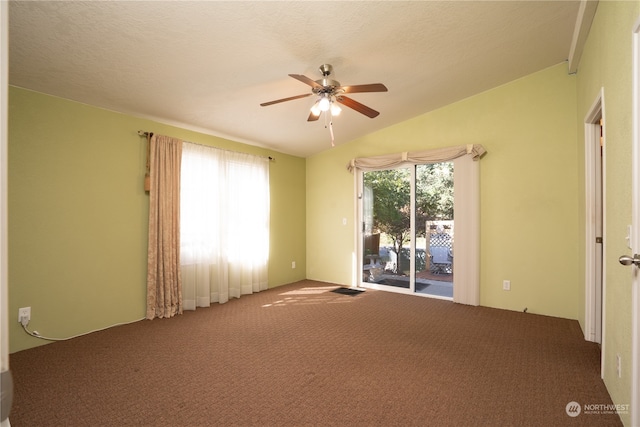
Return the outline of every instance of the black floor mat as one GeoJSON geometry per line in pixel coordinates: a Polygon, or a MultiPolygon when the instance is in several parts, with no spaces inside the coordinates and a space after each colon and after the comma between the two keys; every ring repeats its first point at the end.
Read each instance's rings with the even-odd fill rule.
{"type": "Polygon", "coordinates": [[[352,288],[341,287],[330,291],[332,292],[345,295],[353,296],[358,295],[364,292],[364,290],[352,288]]]}

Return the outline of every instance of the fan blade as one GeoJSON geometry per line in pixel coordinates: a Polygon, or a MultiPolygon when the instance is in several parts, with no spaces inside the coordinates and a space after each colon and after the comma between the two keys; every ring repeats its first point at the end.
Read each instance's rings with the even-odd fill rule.
{"type": "Polygon", "coordinates": [[[279,103],[293,100],[302,98],[307,97],[312,95],[312,93],[308,93],[310,94],[306,94],[294,96],[263,103],[259,104],[262,106],[267,106],[279,103]]]}
{"type": "Polygon", "coordinates": [[[343,93],[376,92],[386,92],[389,90],[383,84],[379,83],[369,84],[349,86],[343,86],[338,89],[339,91],[343,91],[343,93]]]}
{"type": "Polygon", "coordinates": [[[371,118],[377,117],[380,113],[350,98],[343,96],[337,96],[336,101],[363,114],[371,118]]]}
{"type": "Polygon", "coordinates": [[[321,89],[324,87],[313,80],[303,75],[293,74],[289,74],[289,76],[294,78],[312,87],[313,88],[321,89]]]}
{"type": "Polygon", "coordinates": [[[314,112],[311,112],[307,120],[309,122],[313,121],[317,121],[319,119],[320,115],[321,114],[315,115],[312,113],[314,112]]]}

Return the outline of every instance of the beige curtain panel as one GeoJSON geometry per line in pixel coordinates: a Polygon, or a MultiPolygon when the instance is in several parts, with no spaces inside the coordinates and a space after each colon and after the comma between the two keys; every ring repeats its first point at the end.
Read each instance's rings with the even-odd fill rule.
{"type": "Polygon", "coordinates": [[[483,146],[478,144],[465,145],[441,148],[424,151],[410,152],[406,152],[370,157],[352,159],[346,168],[352,173],[355,168],[365,171],[369,171],[394,168],[404,164],[417,164],[436,163],[450,161],[464,155],[471,155],[474,161],[479,160],[486,152],[483,146]]]}
{"type": "Polygon", "coordinates": [[[150,190],[148,254],[147,289],[147,319],[172,317],[182,313],[182,288],[180,268],[180,186],[182,147],[182,140],[160,135],[153,135],[150,141],[150,190]]]}

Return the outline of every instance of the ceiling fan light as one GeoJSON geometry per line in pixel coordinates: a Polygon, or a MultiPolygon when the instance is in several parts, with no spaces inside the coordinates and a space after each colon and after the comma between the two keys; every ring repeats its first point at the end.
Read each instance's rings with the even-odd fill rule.
{"type": "Polygon", "coordinates": [[[317,105],[321,111],[327,111],[329,110],[331,105],[331,101],[326,97],[324,97],[319,100],[317,105]]]}
{"type": "Polygon", "coordinates": [[[319,102],[316,102],[311,108],[311,112],[314,116],[318,116],[321,114],[321,110],[319,106],[319,102]]]}
{"type": "Polygon", "coordinates": [[[335,103],[331,103],[331,112],[332,116],[338,116],[341,112],[342,110],[340,106],[335,103]]]}

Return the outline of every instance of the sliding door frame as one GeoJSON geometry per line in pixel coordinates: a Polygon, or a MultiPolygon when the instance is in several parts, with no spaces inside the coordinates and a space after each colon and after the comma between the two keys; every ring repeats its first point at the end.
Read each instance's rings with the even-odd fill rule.
{"type": "MultiPolygon", "coordinates": [[[[465,304],[474,305],[480,305],[480,285],[479,281],[480,259],[480,228],[479,217],[480,213],[479,186],[479,162],[473,160],[471,156],[465,155],[451,160],[454,164],[454,206],[456,229],[456,237],[454,241],[454,253],[455,259],[453,267],[455,280],[453,301],[465,304]]],[[[415,239],[413,231],[415,227],[415,199],[411,197],[412,223],[410,287],[408,289],[368,283],[363,280],[362,267],[363,239],[362,235],[363,213],[363,171],[356,168],[354,172],[355,207],[354,230],[354,243],[355,253],[353,257],[353,285],[358,286],[426,297],[438,298],[437,296],[415,293],[415,239]]],[[[415,188],[415,165],[424,163],[412,163],[408,162],[400,167],[412,167],[411,191],[413,195],[415,188]]],[[[395,168],[382,168],[378,170],[386,170],[395,168]]]]}

